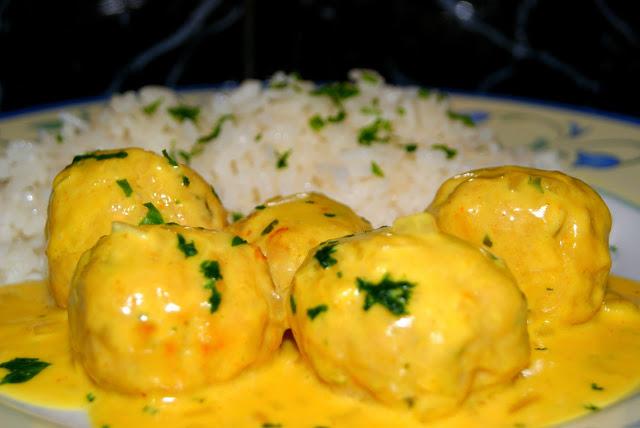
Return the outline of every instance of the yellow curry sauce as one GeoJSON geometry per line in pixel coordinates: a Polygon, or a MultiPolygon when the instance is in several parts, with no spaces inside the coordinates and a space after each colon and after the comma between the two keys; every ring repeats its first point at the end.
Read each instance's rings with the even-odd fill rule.
{"type": "MultiPolygon", "coordinates": [[[[408,413],[373,402],[359,400],[334,392],[321,382],[301,358],[293,341],[286,338],[280,349],[268,363],[252,369],[225,383],[175,397],[127,396],[100,389],[89,380],[81,366],[71,361],[67,311],[53,306],[43,281],[0,287],[0,362],[19,357],[38,358],[52,364],[26,383],[0,385],[0,394],[31,403],[50,407],[86,409],[96,427],[156,426],[309,427],[354,427],[423,426],[408,413]]],[[[583,324],[551,328],[542,324],[529,326],[532,351],[531,364],[512,384],[484,390],[471,395],[456,413],[429,424],[435,427],[491,426],[496,427],[529,427],[558,423],[599,409],[633,392],[640,384],[640,311],[637,304],[640,300],[640,283],[611,276],[604,305],[593,319],[583,324]]]]}

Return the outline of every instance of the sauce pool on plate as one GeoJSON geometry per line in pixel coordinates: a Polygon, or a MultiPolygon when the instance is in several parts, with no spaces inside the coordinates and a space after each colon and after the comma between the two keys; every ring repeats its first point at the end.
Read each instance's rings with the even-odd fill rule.
{"type": "MultiPolygon", "coordinates": [[[[0,287],[0,363],[19,358],[34,358],[51,364],[25,383],[5,383],[0,385],[0,394],[12,399],[46,407],[87,410],[93,425],[98,427],[195,426],[284,427],[354,427],[423,426],[406,411],[387,407],[372,401],[360,400],[333,391],[318,379],[301,357],[294,342],[288,337],[269,363],[248,370],[230,381],[176,396],[128,396],[100,389],[88,379],[82,367],[74,363],[70,354],[67,312],[53,305],[43,281],[0,287]]],[[[532,362],[511,384],[488,388],[473,394],[450,416],[430,422],[429,426],[448,428],[471,426],[514,427],[531,427],[558,423],[599,410],[636,390],[640,384],[640,313],[637,304],[640,300],[640,283],[613,276],[609,280],[605,302],[594,318],[583,324],[551,327],[542,323],[529,323],[532,362]]],[[[10,371],[1,371],[0,376],[5,376],[10,371]]]]}

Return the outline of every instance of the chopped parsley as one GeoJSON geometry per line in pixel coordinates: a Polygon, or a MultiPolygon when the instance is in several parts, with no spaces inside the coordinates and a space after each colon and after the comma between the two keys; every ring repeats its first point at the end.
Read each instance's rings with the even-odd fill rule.
{"type": "Polygon", "coordinates": [[[210,290],[211,294],[208,300],[210,307],[210,313],[213,313],[217,311],[220,305],[222,296],[216,286],[216,282],[212,280],[205,283],[205,289],[210,290]]]}
{"type": "Polygon", "coordinates": [[[548,349],[547,347],[543,346],[537,346],[539,347],[535,347],[534,350],[541,351],[547,351],[548,349]]]}
{"type": "Polygon", "coordinates": [[[416,151],[418,146],[415,144],[408,144],[404,146],[404,148],[407,153],[412,153],[416,151]]]}
{"type": "Polygon", "coordinates": [[[37,358],[13,358],[15,359],[0,364],[0,367],[9,371],[0,381],[0,385],[9,384],[23,383],[28,381],[41,372],[41,371],[52,364],[42,361],[37,358]]]}
{"type": "Polygon", "coordinates": [[[198,252],[195,246],[195,241],[187,242],[182,234],[178,233],[177,235],[178,243],[178,247],[184,254],[186,258],[194,256],[199,253],[198,252]]]}
{"type": "Polygon", "coordinates": [[[318,131],[321,129],[325,126],[325,122],[323,118],[320,115],[316,114],[309,119],[309,125],[313,130],[318,131]]]}
{"type": "Polygon", "coordinates": [[[174,158],[170,156],[166,149],[162,149],[162,154],[165,158],[170,166],[176,168],[174,167],[178,167],[178,164],[174,158]]]}
{"type": "Polygon", "coordinates": [[[64,142],[64,138],[61,133],[57,133],[55,136],[55,139],[58,144],[63,144],[64,142]]]}
{"type": "Polygon", "coordinates": [[[327,121],[331,123],[338,123],[344,121],[347,115],[345,111],[341,109],[335,115],[327,117],[327,121]]]}
{"type": "Polygon", "coordinates": [[[432,92],[432,90],[428,88],[422,87],[418,89],[418,96],[421,98],[429,98],[432,92]]]}
{"type": "Polygon", "coordinates": [[[452,120],[461,122],[464,125],[468,127],[474,127],[475,123],[472,118],[468,115],[459,113],[449,110],[448,109],[447,114],[448,118],[452,120]]]}
{"type": "Polygon", "coordinates": [[[266,422],[262,424],[261,428],[282,428],[282,424],[278,423],[276,423],[266,422]]]}
{"type": "Polygon", "coordinates": [[[363,81],[368,82],[366,83],[374,84],[379,83],[380,79],[376,73],[369,70],[363,70],[361,73],[361,77],[363,81]]]}
{"type": "Polygon", "coordinates": [[[280,153],[276,152],[277,159],[276,164],[276,168],[279,169],[284,169],[288,167],[288,160],[292,152],[292,149],[289,149],[284,152],[280,153]]]}
{"type": "Polygon", "coordinates": [[[390,140],[392,129],[391,121],[381,118],[377,118],[375,121],[359,130],[358,139],[358,143],[366,146],[370,146],[374,143],[386,143],[390,140]]]}
{"type": "Polygon", "coordinates": [[[430,147],[434,150],[438,150],[441,151],[445,154],[447,160],[453,159],[457,154],[457,150],[448,146],[444,144],[434,144],[430,147]]]}
{"type": "Polygon", "coordinates": [[[528,184],[532,186],[541,193],[545,193],[544,192],[541,182],[541,177],[537,177],[529,176],[528,183],[528,184]]]}
{"type": "Polygon", "coordinates": [[[379,165],[374,161],[372,161],[371,164],[371,172],[376,176],[380,177],[384,177],[385,175],[383,171],[379,165]]]}
{"type": "Polygon", "coordinates": [[[255,206],[255,210],[263,210],[267,207],[266,206],[262,204],[260,205],[255,206]]]}
{"type": "Polygon", "coordinates": [[[87,395],[86,393],[86,398],[88,402],[92,402],[95,401],[96,396],[92,393],[90,391],[87,395]]]}
{"type": "Polygon", "coordinates": [[[196,106],[191,106],[183,104],[177,106],[169,107],[167,110],[172,117],[179,122],[184,122],[185,120],[189,120],[196,123],[200,113],[200,108],[196,106]]]}
{"type": "Polygon", "coordinates": [[[190,164],[191,158],[192,158],[192,154],[183,150],[179,150],[178,152],[178,156],[180,156],[187,165],[190,164]]]}
{"type": "Polygon", "coordinates": [[[492,240],[491,239],[488,234],[486,235],[485,235],[482,242],[484,243],[482,244],[489,248],[491,248],[493,244],[492,240]]]}
{"type": "Polygon", "coordinates": [[[262,133],[259,133],[255,135],[254,140],[257,142],[261,140],[262,138],[262,133]]]}
{"type": "Polygon", "coordinates": [[[595,412],[599,411],[600,409],[599,407],[593,404],[589,403],[587,404],[585,404],[584,407],[585,409],[590,411],[595,412]]]}
{"type": "Polygon", "coordinates": [[[152,415],[154,415],[159,412],[159,409],[155,407],[149,405],[145,405],[143,408],[143,412],[152,415]]]}
{"type": "Polygon", "coordinates": [[[604,389],[605,388],[601,386],[596,383],[591,383],[591,389],[595,391],[603,391],[604,389]]]}
{"type": "Polygon", "coordinates": [[[294,297],[293,294],[291,294],[289,300],[291,310],[292,314],[296,314],[297,309],[297,305],[294,297]]]}
{"type": "Polygon", "coordinates": [[[149,225],[164,224],[163,218],[161,214],[155,206],[150,202],[143,204],[147,209],[147,213],[144,218],[140,221],[139,225],[149,225]]]}
{"type": "Polygon", "coordinates": [[[374,304],[379,304],[383,306],[395,315],[402,315],[407,314],[406,307],[411,296],[411,289],[415,287],[415,284],[405,280],[395,281],[391,279],[389,274],[385,274],[381,281],[376,284],[359,277],[356,279],[358,290],[363,291],[366,293],[363,309],[367,312],[374,304]]]}
{"type": "Polygon", "coordinates": [[[262,236],[269,234],[279,222],[277,219],[275,219],[265,227],[261,233],[261,237],[262,236]]]}
{"type": "Polygon", "coordinates": [[[216,286],[217,281],[223,278],[220,271],[220,267],[218,262],[213,260],[205,260],[200,264],[200,269],[204,276],[210,280],[204,285],[205,289],[210,290],[211,294],[208,300],[210,307],[210,313],[216,312],[221,302],[222,296],[216,286]]]}
{"type": "Polygon", "coordinates": [[[244,216],[245,215],[240,212],[232,212],[231,215],[231,219],[234,223],[238,221],[244,217],[244,216]]]}
{"type": "Polygon", "coordinates": [[[94,159],[97,161],[101,161],[111,159],[122,159],[127,157],[129,154],[125,151],[121,151],[110,153],[103,153],[97,154],[99,153],[95,152],[90,152],[85,154],[73,156],[72,165],[83,160],[90,159],[94,159]]]}
{"type": "Polygon", "coordinates": [[[163,98],[159,98],[154,101],[144,106],[143,105],[142,112],[145,114],[149,116],[153,115],[157,110],[163,101],[163,98]]]}
{"type": "Polygon", "coordinates": [[[182,178],[182,185],[186,187],[188,187],[190,184],[190,179],[185,175],[183,175],[182,178]]]}
{"type": "Polygon", "coordinates": [[[612,254],[616,254],[618,251],[618,247],[615,245],[610,245],[609,249],[612,254]]]}
{"type": "Polygon", "coordinates": [[[211,132],[208,134],[198,138],[197,143],[204,144],[209,142],[217,138],[220,134],[222,130],[222,127],[225,122],[229,120],[235,120],[235,116],[231,114],[224,114],[217,120],[211,132]]]}
{"type": "Polygon", "coordinates": [[[214,260],[206,260],[201,263],[200,268],[201,273],[206,277],[204,278],[215,280],[219,280],[223,278],[220,271],[220,267],[218,262],[214,260]]]}
{"type": "Polygon", "coordinates": [[[308,309],[307,312],[307,316],[308,316],[310,320],[314,320],[318,315],[328,310],[328,306],[324,304],[322,304],[308,309]]]}
{"type": "Polygon", "coordinates": [[[324,213],[323,215],[326,217],[331,218],[336,217],[336,214],[332,213],[324,213]]]}
{"type": "Polygon", "coordinates": [[[116,180],[116,182],[120,188],[121,188],[124,193],[126,197],[130,197],[133,191],[127,179],[119,179],[121,180],[116,180]]]}
{"type": "Polygon", "coordinates": [[[231,246],[233,247],[245,244],[247,244],[247,241],[242,238],[241,237],[236,235],[236,236],[233,237],[231,241],[231,246]]]}
{"type": "Polygon", "coordinates": [[[349,82],[334,82],[315,89],[311,91],[311,95],[318,96],[327,96],[336,104],[340,105],[342,101],[351,97],[359,95],[359,90],[356,85],[349,82]]]}
{"type": "Polygon", "coordinates": [[[336,251],[334,247],[338,244],[334,242],[331,242],[324,245],[318,250],[315,252],[314,257],[322,267],[322,268],[326,269],[336,264],[337,260],[331,256],[336,251]]]}
{"type": "Polygon", "coordinates": [[[400,116],[404,116],[406,113],[406,109],[402,106],[398,106],[396,109],[396,113],[400,116]]]}

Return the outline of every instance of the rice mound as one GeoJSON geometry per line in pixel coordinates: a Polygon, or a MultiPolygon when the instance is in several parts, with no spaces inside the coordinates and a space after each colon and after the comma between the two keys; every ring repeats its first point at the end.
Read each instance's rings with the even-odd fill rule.
{"type": "Polygon", "coordinates": [[[189,153],[195,146],[203,151],[191,158],[190,165],[215,187],[225,207],[231,212],[247,214],[256,205],[273,196],[305,191],[319,191],[346,204],[377,226],[389,224],[398,216],[423,210],[430,202],[440,184],[450,176],[474,168],[511,164],[558,170],[561,162],[555,152],[532,152],[525,148],[505,149],[495,141],[489,128],[469,126],[451,114],[447,98],[412,87],[398,87],[385,84],[381,77],[371,71],[353,70],[349,76],[360,93],[337,101],[329,96],[310,94],[317,85],[283,73],[276,73],[268,84],[249,79],[235,88],[199,94],[196,100],[183,101],[183,95],[162,87],[148,87],[114,96],[99,113],[87,118],[61,112],[62,127],[58,134],[42,133],[38,141],[14,140],[0,148],[0,195],[4,208],[0,213],[0,285],[46,277],[44,224],[52,180],[77,154],[95,150],[135,146],[160,152],[165,148],[181,161],[180,151],[189,153]],[[200,107],[197,120],[180,120],[167,109],[184,104],[200,107]],[[324,124],[315,128],[309,123],[315,115],[324,124]],[[206,143],[196,143],[199,138],[214,135],[217,127],[219,132],[206,143]],[[445,147],[457,152],[448,156],[445,147]]]}

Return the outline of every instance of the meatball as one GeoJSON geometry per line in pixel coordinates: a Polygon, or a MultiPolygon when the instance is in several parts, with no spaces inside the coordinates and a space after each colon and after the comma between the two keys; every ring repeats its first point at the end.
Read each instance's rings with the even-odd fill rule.
{"type": "Polygon", "coordinates": [[[274,198],[258,206],[252,215],[230,226],[230,230],[252,243],[258,245],[266,256],[274,282],[278,291],[284,296],[288,290],[294,273],[307,255],[309,250],[324,241],[372,229],[370,223],[357,215],[348,207],[321,194],[315,193],[300,193],[291,196],[274,198]]]}
{"type": "Polygon", "coordinates": [[[101,238],[96,245],[82,256],[74,276],[69,297],[69,314],[71,345],[74,358],[82,364],[89,375],[100,386],[125,393],[140,394],[184,391],[232,378],[246,367],[264,360],[274,352],[280,344],[284,328],[285,310],[273,288],[265,259],[259,249],[249,244],[235,241],[233,235],[224,232],[175,226],[134,226],[115,222],[112,234],[101,238]]]}
{"type": "Polygon", "coordinates": [[[76,157],[73,162],[56,176],[49,204],[46,231],[48,241],[46,250],[49,270],[49,287],[57,305],[66,307],[71,279],[77,263],[82,253],[92,247],[100,237],[109,233],[113,220],[135,225],[173,222],[184,225],[209,228],[223,228],[226,223],[226,213],[212,187],[208,184],[193,170],[177,163],[165,153],[165,158],[150,152],[135,148],[123,150],[100,151],[76,157]]]}
{"type": "Polygon", "coordinates": [[[502,262],[486,251],[436,229],[433,218],[427,213],[399,219],[390,227],[324,243],[313,250],[294,276],[289,303],[290,324],[299,347],[321,379],[333,386],[356,395],[369,396],[389,405],[410,408],[421,420],[430,420],[453,411],[472,390],[509,381],[528,364],[529,354],[525,298],[502,262]]]}
{"type": "Polygon", "coordinates": [[[442,185],[428,210],[435,215],[438,226],[445,231],[477,245],[482,245],[504,260],[527,297],[532,319],[574,324],[583,322],[591,318],[601,306],[611,264],[608,241],[611,224],[611,217],[607,206],[597,193],[583,182],[559,172],[509,166],[472,171],[453,177],[442,185]]]}

